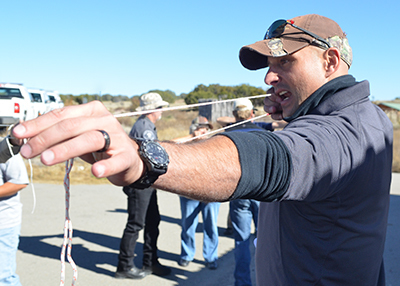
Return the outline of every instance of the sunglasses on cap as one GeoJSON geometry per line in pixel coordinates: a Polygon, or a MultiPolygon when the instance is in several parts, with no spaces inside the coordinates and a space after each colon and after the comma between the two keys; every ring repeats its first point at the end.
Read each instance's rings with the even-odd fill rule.
{"type": "Polygon", "coordinates": [[[281,19],[282,20],[277,20],[271,24],[271,25],[268,29],[264,37],[264,40],[275,38],[280,36],[284,33],[286,25],[290,25],[295,28],[310,36],[319,41],[325,44],[328,48],[332,47],[330,43],[321,37],[313,33],[294,24],[294,21],[281,19]]]}

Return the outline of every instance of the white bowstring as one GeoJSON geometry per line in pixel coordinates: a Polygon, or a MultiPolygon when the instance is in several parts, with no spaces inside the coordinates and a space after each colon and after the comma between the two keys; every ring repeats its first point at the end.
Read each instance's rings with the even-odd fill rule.
{"type": "Polygon", "coordinates": [[[205,136],[209,136],[215,133],[237,126],[242,124],[245,123],[256,120],[269,115],[268,113],[262,115],[249,119],[238,122],[235,123],[221,128],[210,132],[193,137],[182,141],[179,143],[186,143],[197,139],[205,136]]]}
{"type": "MultiPolygon", "coordinates": [[[[36,206],[36,199],[35,190],[33,182],[33,168],[32,163],[30,159],[28,159],[28,161],[30,168],[30,176],[31,186],[33,198],[33,205],[31,213],[32,214],[34,213],[36,206]]],[[[25,141],[24,143],[26,143],[25,141]]]]}
{"type": "MultiPolygon", "coordinates": [[[[161,112],[176,110],[193,108],[203,106],[235,101],[239,98],[235,98],[233,99],[222,100],[216,101],[210,101],[201,103],[171,107],[167,107],[165,108],[148,110],[132,112],[119,114],[115,114],[114,117],[118,118],[123,117],[135,116],[139,115],[148,114],[154,112],[163,111],[161,112]]],[[[203,134],[181,141],[180,143],[185,143],[190,141],[195,140],[204,136],[208,136],[233,127],[247,122],[256,120],[269,115],[268,113],[262,115],[243,121],[239,123],[232,124],[210,132],[203,134]]],[[[241,98],[252,99],[257,98],[264,97],[268,96],[268,94],[261,94],[263,95],[258,95],[246,97],[241,98]]]]}
{"type": "MultiPolygon", "coordinates": [[[[162,111],[162,112],[175,110],[192,108],[197,107],[208,105],[216,104],[224,102],[230,102],[235,101],[239,98],[236,98],[232,99],[222,100],[216,101],[206,102],[194,104],[171,107],[168,107],[160,109],[156,109],[141,111],[132,112],[119,114],[113,115],[117,118],[120,117],[124,117],[140,115],[146,114],[154,112],[162,111]]],[[[243,98],[251,99],[255,98],[266,97],[267,95],[268,94],[264,94],[260,95],[245,97],[240,97],[243,98]]]]}

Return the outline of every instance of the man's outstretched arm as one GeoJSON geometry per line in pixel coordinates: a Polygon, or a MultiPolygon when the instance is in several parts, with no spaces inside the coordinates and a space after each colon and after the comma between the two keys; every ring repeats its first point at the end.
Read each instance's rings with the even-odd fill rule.
{"type": "MultiPolygon", "coordinates": [[[[92,173],[99,178],[107,177],[113,184],[121,186],[129,185],[139,179],[144,174],[144,164],[138,153],[138,145],[130,139],[114,116],[99,102],[95,102],[76,106],[71,106],[52,111],[33,120],[21,123],[14,128],[13,135],[18,139],[28,138],[28,142],[21,147],[20,154],[26,158],[30,158],[40,155],[42,163],[46,165],[54,165],[75,157],[80,157],[92,165],[92,173]],[[96,153],[96,160],[92,153],[104,148],[104,136],[99,130],[104,130],[110,135],[111,143],[107,151],[102,153],[96,153]]],[[[235,189],[239,181],[241,173],[237,149],[231,140],[222,136],[216,136],[211,139],[200,142],[186,144],[162,143],[170,157],[170,163],[167,173],[159,178],[155,183],[155,187],[197,199],[207,200],[211,201],[228,199],[235,189]]]]}

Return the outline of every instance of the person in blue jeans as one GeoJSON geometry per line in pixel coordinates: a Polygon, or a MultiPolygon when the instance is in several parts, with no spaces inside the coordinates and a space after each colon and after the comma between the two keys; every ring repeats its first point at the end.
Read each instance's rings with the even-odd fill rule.
{"type": "Polygon", "coordinates": [[[181,266],[186,267],[193,259],[196,251],[195,238],[196,229],[198,224],[199,213],[202,212],[203,224],[203,256],[206,262],[206,267],[212,270],[217,269],[218,265],[217,263],[218,255],[218,232],[217,221],[220,205],[220,203],[214,202],[206,203],[186,198],[181,196],[180,199],[182,218],[181,247],[181,255],[178,264],[181,266]]]}
{"type": "MultiPolygon", "coordinates": [[[[233,232],[235,243],[235,248],[234,252],[235,256],[235,268],[234,272],[235,282],[235,286],[245,286],[252,285],[250,268],[251,260],[250,247],[252,219],[257,231],[258,213],[260,202],[253,199],[241,199],[230,201],[230,211],[229,213],[232,224],[233,232]]],[[[233,113],[236,123],[254,118],[254,108],[252,102],[248,99],[240,98],[234,101],[233,109],[233,113]]],[[[276,128],[281,128],[287,124],[282,121],[269,123],[261,122],[251,123],[253,122],[245,122],[242,124],[227,129],[226,132],[245,132],[261,130],[265,130],[272,131],[276,128]]]]}
{"type": "MultiPolygon", "coordinates": [[[[217,263],[218,255],[217,251],[218,247],[218,232],[217,221],[220,205],[218,202],[208,202],[208,203],[190,199],[181,196],[180,201],[182,217],[181,222],[182,229],[181,236],[181,254],[178,263],[181,266],[186,267],[193,259],[196,251],[195,238],[196,229],[198,225],[200,211],[202,213],[203,223],[203,256],[206,262],[206,267],[212,270],[217,269],[218,265],[217,263]]],[[[176,142],[184,141],[190,137],[193,137],[207,133],[213,127],[205,117],[199,116],[192,121],[190,128],[190,136],[173,140],[176,142]]]]}
{"type": "Polygon", "coordinates": [[[258,216],[258,211],[260,202],[252,199],[240,199],[236,200],[230,201],[230,216],[232,223],[233,232],[235,243],[235,248],[234,252],[235,256],[235,267],[234,274],[236,286],[251,285],[251,274],[250,270],[251,258],[250,248],[251,232],[251,226],[252,220],[254,220],[254,224],[257,230],[258,216]]]}
{"type": "Polygon", "coordinates": [[[4,163],[0,163],[0,285],[5,285],[20,286],[21,284],[18,276],[16,273],[16,256],[19,243],[19,239],[21,226],[22,210],[22,205],[20,202],[19,191],[26,187],[29,182],[27,171],[25,165],[21,156],[18,154],[9,159],[4,163]]]}

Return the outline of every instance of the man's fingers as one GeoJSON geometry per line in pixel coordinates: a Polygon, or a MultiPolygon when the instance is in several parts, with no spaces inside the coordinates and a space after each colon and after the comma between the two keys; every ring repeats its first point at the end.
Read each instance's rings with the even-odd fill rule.
{"type": "Polygon", "coordinates": [[[43,143],[38,143],[37,138],[35,138],[35,142],[29,142],[21,147],[20,153],[23,157],[27,158],[31,158],[41,153],[41,160],[44,165],[52,165],[60,163],[72,158],[81,156],[101,149],[104,145],[104,137],[100,132],[96,131],[89,131],[91,132],[86,132],[75,137],[55,145],[50,148],[43,148],[46,149],[42,152],[38,152],[37,150],[41,150],[42,148],[38,149],[37,145],[43,143]],[[33,145],[35,149],[31,146],[33,145]],[[35,143],[35,145],[31,144],[35,143]]]}
{"type": "Polygon", "coordinates": [[[282,120],[283,118],[283,116],[281,112],[279,113],[270,114],[272,119],[277,120],[282,120]]]}
{"type": "Polygon", "coordinates": [[[280,120],[283,118],[282,113],[282,108],[280,104],[280,103],[282,99],[274,94],[270,94],[270,95],[264,98],[264,110],[271,115],[271,117],[275,120],[280,120]]]}
{"type": "Polygon", "coordinates": [[[29,138],[35,136],[41,132],[62,121],[70,118],[79,117],[83,114],[86,116],[100,116],[105,114],[109,111],[98,101],[94,101],[87,104],[83,104],[78,106],[70,106],[59,109],[57,109],[31,120],[21,123],[14,127],[12,132],[15,137],[20,139],[29,138]]]}
{"type": "MultiPolygon", "coordinates": [[[[50,148],[64,154],[63,148],[68,149],[64,151],[68,151],[71,147],[73,149],[71,154],[83,155],[87,151],[93,152],[102,149],[104,146],[104,138],[102,134],[95,130],[106,129],[112,122],[117,120],[111,115],[103,117],[90,117],[70,118],[59,122],[51,126],[29,140],[21,149],[21,154],[26,158],[32,158],[44,152],[50,148]],[[83,138],[88,141],[79,141],[83,138]],[[53,148],[60,145],[57,149],[53,148]],[[104,126],[104,128],[95,126],[104,126]],[[99,148],[99,142],[102,143],[99,148]],[[78,137],[78,141],[74,139],[78,137]],[[90,133],[85,135],[84,133],[90,133]]],[[[115,126],[107,128],[114,131],[115,126]]],[[[65,155],[61,155],[62,158],[65,155]]]]}
{"type": "Polygon", "coordinates": [[[19,139],[27,138],[28,142],[21,147],[20,154],[26,158],[31,158],[41,154],[41,162],[46,165],[52,165],[60,163],[75,157],[79,157],[92,164],[92,173],[99,178],[106,177],[113,183],[119,185],[127,185],[138,179],[143,174],[144,166],[138,155],[138,146],[128,136],[114,116],[99,102],[92,102],[84,105],[66,107],[50,112],[35,119],[21,123],[13,129],[13,135],[19,139]],[[102,150],[107,144],[110,138],[110,145],[106,151],[99,153],[95,151],[102,150]],[[104,137],[104,133],[98,130],[105,131],[110,137],[104,137]]]}

